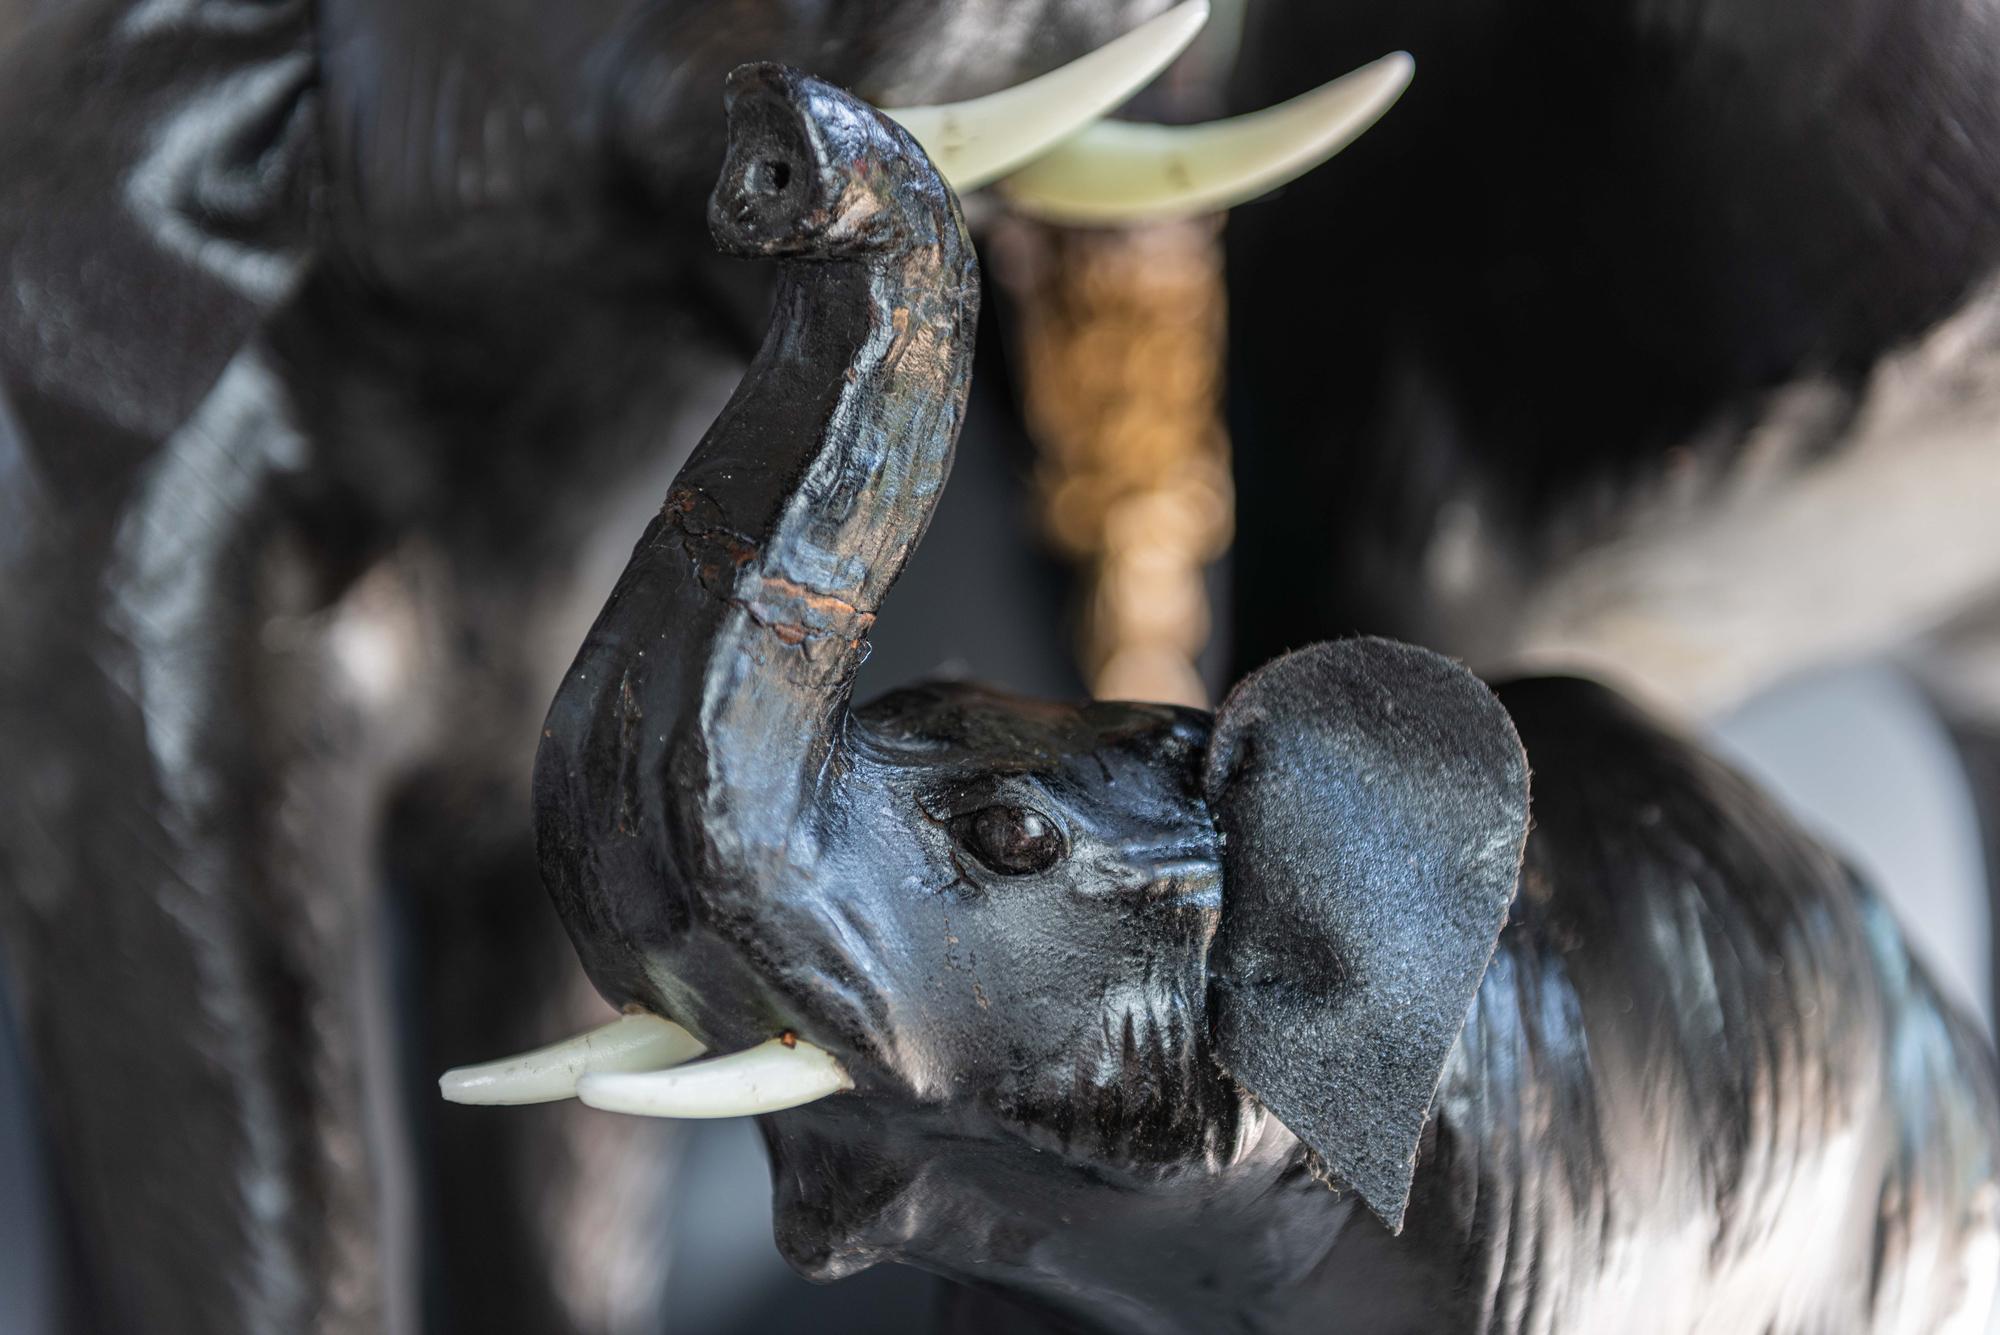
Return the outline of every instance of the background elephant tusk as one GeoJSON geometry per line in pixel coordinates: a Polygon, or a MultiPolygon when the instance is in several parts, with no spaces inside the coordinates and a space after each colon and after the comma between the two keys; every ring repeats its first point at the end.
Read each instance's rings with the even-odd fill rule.
{"type": "Polygon", "coordinates": [[[1300,97],[1255,113],[1201,125],[1176,127],[1105,121],[1093,125],[1008,177],[1000,187],[1012,206],[1026,214],[1071,224],[1120,224],[1215,212],[1255,197],[1312,170],[1360,135],[1396,101],[1413,76],[1414,62],[1409,54],[1397,51],[1300,97]]]}
{"type": "Polygon", "coordinates": [[[706,1052],[706,1047],[680,1026],[650,1013],[625,1016],[604,1026],[530,1052],[482,1064],[453,1068],[439,1078],[443,1098],[454,1103],[484,1105],[517,1105],[555,1101],[576,1096],[579,1078],[593,1072],[655,1071],[692,1060],[706,1052]]]}
{"type": "Polygon", "coordinates": [[[805,1041],[773,1039],[752,1048],[667,1071],[587,1075],[577,1083],[577,1094],[585,1104],[602,1110],[657,1117],[716,1118],[757,1115],[802,1105],[852,1087],[853,1082],[833,1055],[805,1041]]]}
{"type": "Polygon", "coordinates": [[[1125,102],[1178,56],[1199,32],[1209,16],[1209,0],[1188,0],[1071,63],[1032,80],[980,98],[957,103],[887,110],[921,145],[938,171],[962,195],[989,183],[1042,154],[1125,102]]]}

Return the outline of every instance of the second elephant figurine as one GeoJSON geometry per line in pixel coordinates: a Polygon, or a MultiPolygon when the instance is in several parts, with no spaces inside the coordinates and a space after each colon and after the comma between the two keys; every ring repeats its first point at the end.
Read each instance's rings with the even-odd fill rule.
{"type": "Polygon", "coordinates": [[[629,1019],[552,1053],[446,1079],[459,1098],[504,1102],[576,1092],[599,1107],[673,1115],[758,1114],[774,1160],[778,1244],[795,1267],[822,1278],[900,1259],[967,1282],[958,1318],[1108,1332],[1982,1330],[2000,1255],[1994,1063],[1982,1040],[1941,1001],[1866,888],[1742,780],[1596,686],[1566,679],[1520,682],[1495,693],[1446,658],[1379,640],[1313,646],[1253,673],[1215,715],[1137,703],[1053,704],[963,685],[919,686],[856,710],[849,695],[878,606],[920,538],[945,481],[965,401],[979,287],[957,203],[907,135],[862,103],[796,72],[758,65],[731,77],[729,156],[710,211],[724,249],[782,262],[777,314],[759,357],[649,528],[554,701],[534,776],[542,873],[593,983],[629,1019]]]}

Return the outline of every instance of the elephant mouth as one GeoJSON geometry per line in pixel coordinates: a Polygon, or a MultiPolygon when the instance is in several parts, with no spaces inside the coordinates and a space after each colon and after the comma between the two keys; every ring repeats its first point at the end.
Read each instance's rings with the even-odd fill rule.
{"type": "Polygon", "coordinates": [[[642,999],[626,1000],[621,1018],[525,1053],[446,1071],[438,1083],[445,1100],[471,1105],[521,1105],[574,1099],[603,1111],[674,1119],[715,1119],[755,1116],[792,1109],[857,1087],[856,1071],[866,1078],[880,1056],[853,999],[815,972],[816,987],[779,963],[744,958],[741,939],[717,939],[695,945],[684,937],[680,946],[692,949],[701,967],[684,958],[675,982],[642,999]]]}
{"type": "Polygon", "coordinates": [[[645,1116],[700,1119],[760,1115],[798,1107],[855,1087],[843,1063],[831,1053],[788,1030],[737,1052],[709,1056],[704,1044],[681,1025],[649,1012],[634,1012],[598,1028],[517,1056],[447,1071],[440,1079],[441,1094],[451,1102],[480,1105],[518,1105],[575,1099],[602,1110],[645,1116]]]}

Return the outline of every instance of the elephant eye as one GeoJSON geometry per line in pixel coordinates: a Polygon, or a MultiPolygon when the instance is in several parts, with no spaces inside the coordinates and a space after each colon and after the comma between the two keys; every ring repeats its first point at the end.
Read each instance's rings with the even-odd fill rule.
{"type": "Polygon", "coordinates": [[[960,816],[954,823],[953,836],[980,862],[1000,875],[1025,875],[1047,870],[1063,857],[1067,849],[1060,829],[1052,820],[1033,809],[1009,806],[991,806],[960,816]]]}

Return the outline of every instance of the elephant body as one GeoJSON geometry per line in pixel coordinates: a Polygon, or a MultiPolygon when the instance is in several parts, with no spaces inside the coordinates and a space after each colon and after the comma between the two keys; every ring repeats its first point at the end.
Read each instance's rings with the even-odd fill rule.
{"type": "Polygon", "coordinates": [[[1460,1261],[1416,1288],[1420,1302],[1453,1295],[1413,1329],[1982,1331],[1993,1300],[2000,1115],[1988,1042],[1913,961],[1888,912],[1852,873],[1739,776],[1601,687],[1575,680],[1539,678],[1500,687],[1533,766],[1532,828],[1513,912],[1440,1086],[1408,1230],[1460,1261]]]}

